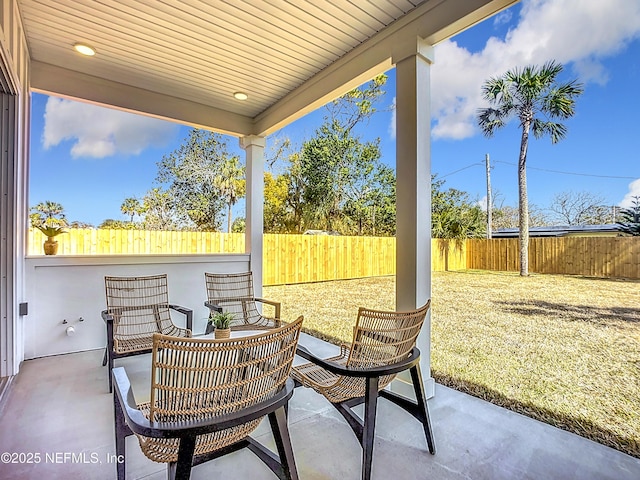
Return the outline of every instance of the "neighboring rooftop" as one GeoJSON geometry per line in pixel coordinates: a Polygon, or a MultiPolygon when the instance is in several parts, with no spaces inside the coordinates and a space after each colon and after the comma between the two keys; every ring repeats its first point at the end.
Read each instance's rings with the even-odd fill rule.
{"type": "MultiPolygon", "coordinates": [[[[584,225],[531,227],[529,230],[530,237],[552,237],[575,236],[619,236],[618,224],[606,224],[604,225],[584,225]]],[[[518,237],[519,232],[518,228],[497,229],[492,232],[492,238],[513,238],[518,237]]]]}

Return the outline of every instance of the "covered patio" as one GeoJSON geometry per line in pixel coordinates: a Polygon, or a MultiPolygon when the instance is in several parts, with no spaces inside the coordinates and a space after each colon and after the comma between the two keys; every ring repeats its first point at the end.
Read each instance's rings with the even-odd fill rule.
{"type": "MultiPolygon", "coordinates": [[[[429,455],[421,425],[408,414],[384,400],[380,401],[375,445],[372,478],[405,480],[424,479],[452,480],[465,479],[492,479],[632,480],[640,477],[640,461],[615,450],[437,384],[436,394],[429,402],[437,448],[436,456],[429,455]]],[[[41,463],[0,464],[0,476],[6,480],[33,478],[98,479],[115,478],[113,431],[113,402],[107,388],[104,368],[100,367],[101,351],[91,351],[26,361],[2,412],[1,450],[11,452],[40,452],[41,463]]],[[[360,478],[361,452],[359,443],[346,423],[324,398],[309,389],[297,388],[290,403],[289,425],[300,479],[308,480],[360,478]]],[[[252,453],[243,451],[194,467],[191,478],[271,479],[275,477],[252,453]]],[[[141,452],[135,437],[130,437],[127,443],[127,479],[166,479],[166,466],[149,461],[141,452]]],[[[148,391],[149,355],[118,360],[133,379],[136,396],[148,391]]],[[[301,342],[320,354],[331,354],[330,347],[304,334],[301,342]]],[[[256,431],[258,440],[274,448],[267,421],[256,431]]]]}
{"type": "MultiPolygon", "coordinates": [[[[194,330],[203,332],[207,314],[203,304],[202,272],[254,271],[256,296],[261,295],[264,149],[266,136],[390,68],[396,68],[397,277],[396,308],[412,309],[424,304],[431,294],[430,205],[430,105],[429,73],[434,45],[513,4],[515,0],[417,0],[305,2],[204,2],[193,0],[183,2],[4,0],[0,3],[0,99],[2,103],[0,189],[0,451],[51,454],[38,464],[0,463],[1,478],[113,478],[113,407],[101,361],[106,332],[98,314],[104,306],[103,276],[168,273],[173,301],[194,308],[194,330]],[[31,92],[40,92],[160,118],[236,136],[247,155],[246,253],[233,255],[145,256],[26,256],[31,92]],[[79,42],[95,48],[95,57],[82,57],[71,48],[79,42]],[[64,318],[76,328],[76,336],[66,336],[64,318]],[[245,102],[234,98],[235,92],[247,94],[245,102]]],[[[428,317],[418,342],[438,447],[437,456],[428,456],[418,424],[382,402],[373,468],[375,478],[637,478],[640,474],[639,460],[435,384],[430,372],[430,329],[428,317]]],[[[321,397],[299,388],[292,399],[290,424],[301,478],[358,478],[360,447],[348,428],[321,397]]],[[[240,453],[194,469],[194,478],[225,474],[238,478],[270,478],[257,461],[233,461],[240,453]]],[[[147,461],[131,443],[129,478],[165,478],[164,467],[147,461]]],[[[145,356],[121,362],[144,377],[145,356]]]]}

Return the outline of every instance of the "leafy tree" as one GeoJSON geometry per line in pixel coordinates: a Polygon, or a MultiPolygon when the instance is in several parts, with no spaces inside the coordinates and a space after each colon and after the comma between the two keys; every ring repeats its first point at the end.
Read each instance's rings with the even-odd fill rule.
{"type": "Polygon", "coordinates": [[[106,219],[97,227],[100,229],[126,230],[136,229],[137,225],[132,222],[125,221],[114,219],[106,219]]]}
{"type": "MultiPolygon", "coordinates": [[[[385,193],[390,194],[388,186],[381,183],[387,176],[386,168],[380,161],[379,139],[364,143],[355,133],[355,127],[366,123],[376,111],[375,104],[383,94],[382,86],[386,83],[386,76],[380,75],[364,86],[351,91],[328,105],[323,124],[317,129],[314,138],[304,142],[299,157],[290,157],[293,166],[299,160],[299,169],[290,185],[297,196],[297,215],[301,207],[304,229],[336,230],[341,232],[362,234],[375,215],[376,211],[384,200],[385,193]]],[[[375,230],[374,225],[369,225],[371,231],[375,230]]]]}
{"type": "Polygon", "coordinates": [[[597,225],[610,223],[612,219],[611,207],[604,205],[604,198],[586,191],[580,192],[575,192],[567,191],[555,195],[549,209],[555,216],[556,221],[564,225],[597,225]]]}
{"type": "Polygon", "coordinates": [[[216,231],[220,229],[221,221],[225,208],[237,193],[222,192],[219,187],[225,174],[224,166],[230,159],[225,139],[221,135],[209,131],[193,129],[180,147],[169,155],[164,156],[158,164],[158,172],[156,181],[162,185],[167,185],[167,192],[173,201],[171,218],[181,227],[192,227],[204,231],[216,231]]]}
{"type": "Polygon", "coordinates": [[[619,213],[618,229],[623,234],[631,236],[640,236],[640,196],[633,196],[632,205],[630,208],[622,208],[619,213]]]}
{"type": "Polygon", "coordinates": [[[74,221],[68,224],[70,228],[79,229],[90,229],[95,227],[91,224],[91,223],[79,221],[74,221]]]}
{"type": "Polygon", "coordinates": [[[484,237],[486,229],[484,214],[479,204],[471,202],[467,193],[453,188],[443,189],[445,181],[432,175],[432,237],[437,238],[463,239],[484,237]]]}
{"type": "Polygon", "coordinates": [[[362,234],[364,224],[377,198],[381,197],[383,190],[379,180],[383,178],[388,167],[381,164],[378,140],[364,143],[354,136],[337,121],[330,123],[325,122],[317,131],[315,137],[304,143],[301,154],[300,174],[304,179],[304,189],[302,194],[304,219],[307,228],[339,231],[343,233],[351,233],[362,234]]]}
{"type": "Polygon", "coordinates": [[[178,226],[177,214],[174,200],[168,191],[163,190],[160,188],[154,188],[147,192],[142,201],[144,210],[143,227],[147,230],[176,230],[178,226]]]}
{"type": "Polygon", "coordinates": [[[270,233],[284,233],[288,232],[288,219],[290,212],[288,208],[289,178],[285,175],[279,175],[275,178],[271,172],[264,172],[264,208],[263,212],[264,220],[264,231],[270,233]]]}
{"type": "Polygon", "coordinates": [[[518,165],[519,211],[520,275],[524,276],[528,275],[528,251],[529,225],[528,202],[526,180],[526,164],[529,136],[531,130],[537,139],[549,135],[554,144],[565,137],[567,130],[563,124],[553,121],[571,118],[574,114],[575,98],[583,92],[582,86],[574,80],[564,83],[558,83],[557,78],[564,68],[561,64],[551,61],[541,66],[528,66],[511,70],[499,77],[490,78],[482,87],[483,98],[496,108],[491,107],[480,109],[478,113],[478,123],[485,136],[491,137],[513,117],[518,118],[521,131],[520,151],[518,165]]]}
{"type": "Polygon", "coordinates": [[[244,233],[246,230],[246,219],[243,217],[239,217],[234,220],[231,230],[232,233],[244,233]]]}
{"type": "Polygon", "coordinates": [[[134,217],[136,215],[141,215],[144,211],[144,207],[142,203],[135,197],[127,197],[123,202],[121,206],[121,212],[126,215],[130,215],[130,222],[133,223],[134,217]]]}
{"type": "Polygon", "coordinates": [[[326,119],[329,123],[338,122],[345,130],[350,131],[354,129],[358,124],[367,123],[372,116],[377,110],[375,106],[378,101],[382,98],[385,92],[382,88],[386,83],[387,79],[386,75],[382,74],[377,76],[369,82],[362,88],[353,89],[342,96],[326,105],[326,109],[328,113],[326,119]]]}

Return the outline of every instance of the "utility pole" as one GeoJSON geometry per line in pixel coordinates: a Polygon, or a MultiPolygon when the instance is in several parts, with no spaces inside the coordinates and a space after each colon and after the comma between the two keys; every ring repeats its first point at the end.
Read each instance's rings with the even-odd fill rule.
{"type": "Polygon", "coordinates": [[[486,171],[487,193],[487,239],[492,239],[492,198],[491,194],[490,171],[490,161],[489,154],[486,154],[485,161],[486,159],[486,171]]]}

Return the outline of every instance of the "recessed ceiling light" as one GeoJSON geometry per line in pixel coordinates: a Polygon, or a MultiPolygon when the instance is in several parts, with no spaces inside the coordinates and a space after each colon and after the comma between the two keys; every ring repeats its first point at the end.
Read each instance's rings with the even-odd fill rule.
{"type": "Polygon", "coordinates": [[[78,52],[84,55],[88,56],[92,56],[96,53],[95,49],[85,44],[78,43],[74,45],[74,49],[78,52]]]}
{"type": "Polygon", "coordinates": [[[248,99],[248,95],[246,93],[242,92],[236,92],[233,94],[236,99],[239,100],[243,101],[248,99]]]}

